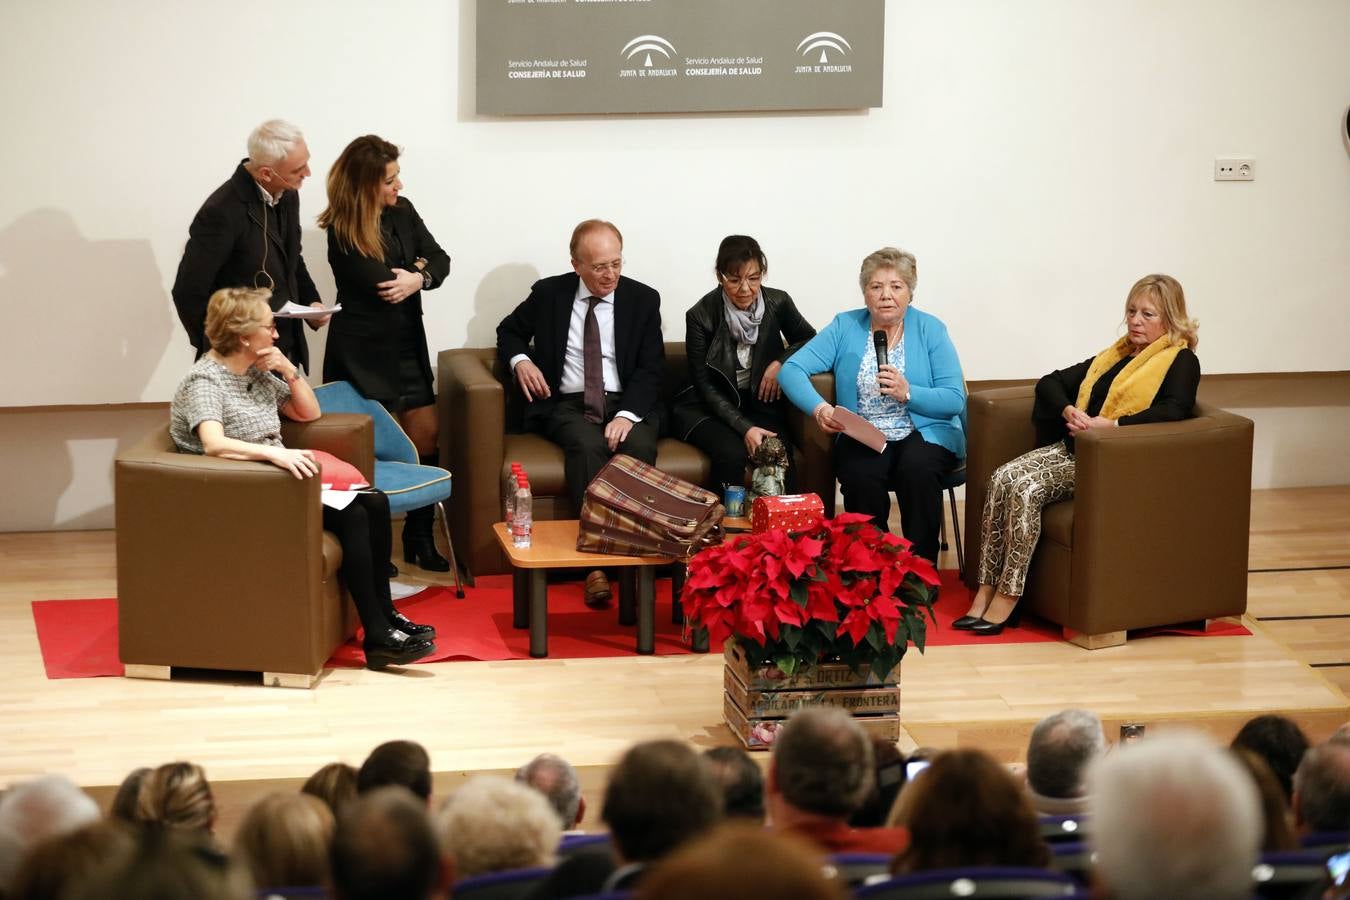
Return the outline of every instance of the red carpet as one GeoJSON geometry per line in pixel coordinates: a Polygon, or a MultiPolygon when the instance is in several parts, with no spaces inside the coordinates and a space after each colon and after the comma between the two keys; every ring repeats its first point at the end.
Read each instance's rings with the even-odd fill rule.
{"type": "MultiPolygon", "coordinates": [[[[528,659],[528,631],[513,629],[510,575],[480,577],[463,600],[456,600],[451,589],[434,586],[397,604],[412,620],[436,626],[438,653],[425,661],[528,659]]],[[[122,675],[123,669],[117,654],[116,599],[33,601],[33,614],[47,676],[52,679],[122,675]]],[[[549,594],[549,650],[551,658],[588,658],[630,655],[635,652],[636,628],[617,625],[617,607],[602,611],[588,610],[583,603],[581,582],[550,585],[549,594]]],[[[1061,640],[1061,629],[1031,617],[998,637],[982,638],[949,628],[952,620],[966,612],[970,595],[953,570],[942,571],[943,589],[936,610],[938,625],[928,629],[929,647],[974,643],[1035,643],[1061,640]]],[[[658,656],[690,652],[680,640],[680,627],[671,623],[670,582],[664,579],[657,581],[655,651],[658,656]]],[[[339,648],[327,664],[334,667],[360,667],[364,661],[359,642],[353,641],[339,648]]],[[[1250,634],[1243,626],[1224,626],[1205,632],[1158,629],[1130,637],[1157,633],[1224,635],[1250,634]]]]}

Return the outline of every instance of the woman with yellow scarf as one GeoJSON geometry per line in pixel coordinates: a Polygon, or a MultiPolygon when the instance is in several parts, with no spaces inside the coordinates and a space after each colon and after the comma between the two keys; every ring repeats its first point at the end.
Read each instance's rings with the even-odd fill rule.
{"type": "Polygon", "coordinates": [[[1129,291],[1125,307],[1127,334],[1097,355],[1074,366],[1045,375],[1037,384],[1033,415],[1042,446],[999,467],[992,473],[982,515],[982,547],[978,589],[968,613],[954,622],[953,627],[992,636],[1017,623],[1017,603],[1023,591],[1028,567],[1041,531],[1041,511],[1047,504],[1073,497],[1075,474],[1074,437],[1088,430],[1185,419],[1191,417],[1201,372],[1194,349],[1197,345],[1197,323],[1188,317],[1181,285],[1168,275],[1152,274],[1138,280],[1129,291]]]}

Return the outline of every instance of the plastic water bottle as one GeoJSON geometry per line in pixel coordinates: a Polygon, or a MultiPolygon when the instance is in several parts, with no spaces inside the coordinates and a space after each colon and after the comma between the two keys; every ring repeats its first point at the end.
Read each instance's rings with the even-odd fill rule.
{"type": "Polygon", "coordinates": [[[524,469],[522,464],[518,462],[511,462],[509,473],[503,477],[502,488],[502,493],[504,508],[503,522],[510,528],[513,521],[515,494],[518,486],[517,481],[518,477],[524,474],[524,469]]]}
{"type": "Polygon", "coordinates": [[[520,548],[527,548],[531,546],[532,526],[532,496],[526,476],[523,474],[518,477],[517,487],[514,497],[514,508],[511,528],[512,532],[513,546],[520,548]]]}

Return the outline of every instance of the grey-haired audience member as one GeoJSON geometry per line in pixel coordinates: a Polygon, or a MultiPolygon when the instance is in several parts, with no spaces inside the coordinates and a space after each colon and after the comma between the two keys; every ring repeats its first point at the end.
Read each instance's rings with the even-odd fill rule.
{"type": "Polygon", "coordinates": [[[577,774],[573,766],[566,760],[554,754],[542,753],[516,771],[515,780],[531,787],[543,794],[556,812],[565,831],[577,829],[584,817],[586,805],[577,774]]]}
{"type": "Polygon", "coordinates": [[[748,820],[762,824],[765,818],[764,783],[763,774],[759,766],[746,751],[739,747],[722,746],[703,751],[703,757],[721,788],[724,800],[724,813],[729,818],[748,820]]]}
{"type": "Polygon", "coordinates": [[[1257,860],[1263,825],[1257,791],[1249,775],[1230,754],[1196,732],[1171,732],[1151,737],[1100,758],[1088,769],[1087,786],[1093,825],[1089,841],[1095,856],[1095,874],[1102,896],[1117,900],[1135,900],[1204,898],[1208,900],[1245,900],[1252,895],[1252,869],[1257,860]]]}
{"type": "Polygon", "coordinates": [[[1350,831],[1350,744],[1329,742],[1314,747],[1307,751],[1293,777],[1293,810],[1297,829],[1303,834],[1350,831]]]}
{"type": "Polygon", "coordinates": [[[0,800],[0,894],[8,895],[18,868],[29,850],[44,840],[71,832],[100,819],[100,811],[97,804],[68,778],[60,775],[47,775],[17,785],[9,789],[0,800]]]}
{"type": "Polygon", "coordinates": [[[346,806],[338,820],[331,851],[332,888],[335,900],[425,900],[448,885],[451,874],[443,865],[424,801],[402,786],[391,785],[364,792],[346,806]]]}
{"type": "Polygon", "coordinates": [[[433,823],[443,855],[449,858],[457,879],[508,870],[552,866],[563,828],[554,810],[545,797],[529,786],[496,776],[475,776],[449,795],[433,823]]]}
{"type": "Polygon", "coordinates": [[[1099,716],[1084,709],[1070,708],[1044,718],[1033,728],[1026,752],[1026,776],[1029,795],[1035,810],[1041,815],[1070,815],[1084,812],[1087,806],[1083,781],[1088,765],[1105,752],[1108,746],[1099,716]]]}

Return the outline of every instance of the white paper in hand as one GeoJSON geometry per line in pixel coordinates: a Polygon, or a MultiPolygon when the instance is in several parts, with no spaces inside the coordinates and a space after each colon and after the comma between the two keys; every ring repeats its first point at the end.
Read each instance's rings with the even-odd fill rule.
{"type": "Polygon", "coordinates": [[[304,306],[288,301],[278,310],[274,312],[274,318],[290,318],[311,320],[321,318],[342,311],[341,303],[329,308],[304,306]]]}

